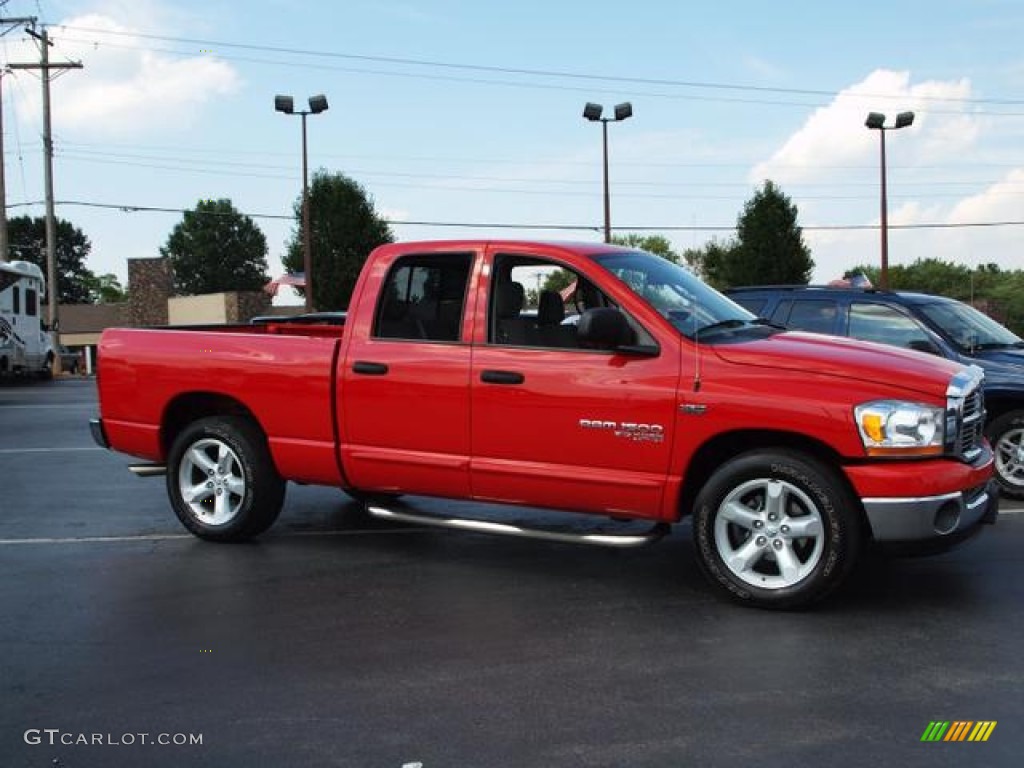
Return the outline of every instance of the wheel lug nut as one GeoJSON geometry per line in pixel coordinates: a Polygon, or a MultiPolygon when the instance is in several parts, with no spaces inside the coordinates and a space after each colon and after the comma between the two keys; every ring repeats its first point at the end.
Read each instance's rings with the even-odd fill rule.
{"type": "Polygon", "coordinates": [[[768,519],[773,522],[777,520],[777,515],[773,513],[768,515],[768,519]]]}
{"type": "Polygon", "coordinates": [[[222,489],[218,487],[215,492],[217,496],[218,495],[221,495],[223,491],[222,490],[222,489]]]}
{"type": "Polygon", "coordinates": [[[212,488],[214,487],[214,483],[212,482],[207,482],[206,485],[207,488],[212,488]]]}
{"type": "Polygon", "coordinates": [[[754,529],[759,529],[763,528],[764,524],[763,521],[759,520],[755,520],[753,524],[754,529]]]}
{"type": "Polygon", "coordinates": [[[763,546],[765,545],[767,541],[766,537],[762,536],[758,536],[755,541],[755,543],[759,546],[763,546]]]}
{"type": "Polygon", "coordinates": [[[773,545],[776,550],[781,550],[783,546],[783,541],[777,539],[773,541],[773,545]]]}
{"type": "Polygon", "coordinates": [[[788,534],[790,531],[790,527],[787,525],[782,525],[780,529],[783,534],[788,534]]]}

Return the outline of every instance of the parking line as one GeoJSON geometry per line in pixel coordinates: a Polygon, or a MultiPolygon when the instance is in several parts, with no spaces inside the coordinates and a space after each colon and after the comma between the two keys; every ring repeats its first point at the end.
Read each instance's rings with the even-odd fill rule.
{"type": "Polygon", "coordinates": [[[82,447],[39,448],[0,449],[0,454],[44,453],[72,452],[99,451],[106,450],[98,446],[84,446],[82,447]]]}
{"type": "MultiPolygon", "coordinates": [[[[181,534],[148,534],[117,536],[91,536],[81,537],[0,539],[0,545],[35,545],[58,544],[104,543],[171,541],[197,538],[191,534],[183,533],[181,534]]],[[[298,531],[267,537],[267,541],[277,538],[301,538],[347,536],[415,533],[429,531],[431,528],[422,527],[418,528],[370,529],[345,531],[298,531]]]]}

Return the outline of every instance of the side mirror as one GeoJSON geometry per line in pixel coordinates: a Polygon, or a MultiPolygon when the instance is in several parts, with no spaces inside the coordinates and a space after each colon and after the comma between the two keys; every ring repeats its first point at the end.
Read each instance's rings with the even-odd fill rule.
{"type": "Polygon", "coordinates": [[[602,307],[585,310],[579,321],[577,331],[577,340],[581,347],[606,350],[614,350],[634,343],[635,335],[624,314],[619,309],[608,307],[602,307]]]}

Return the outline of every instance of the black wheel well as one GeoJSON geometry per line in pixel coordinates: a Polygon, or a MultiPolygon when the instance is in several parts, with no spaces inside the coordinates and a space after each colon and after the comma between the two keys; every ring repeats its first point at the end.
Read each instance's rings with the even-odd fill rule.
{"type": "Polygon", "coordinates": [[[986,411],[986,425],[990,424],[997,419],[1012,411],[1024,409],[1024,402],[1017,398],[995,395],[997,396],[990,396],[986,395],[985,401],[986,411]]]}
{"type": "Polygon", "coordinates": [[[161,446],[165,457],[168,453],[178,435],[190,424],[200,419],[213,416],[230,415],[243,417],[252,423],[265,438],[265,432],[251,411],[242,403],[234,398],[216,393],[202,392],[193,392],[180,395],[170,402],[165,410],[161,425],[161,446]]]}
{"type": "MultiPolygon", "coordinates": [[[[805,454],[834,469],[838,478],[844,485],[852,498],[858,498],[845,474],[840,468],[843,462],[842,457],[827,444],[803,435],[781,431],[761,430],[741,430],[716,436],[700,447],[691,459],[684,476],[684,481],[680,496],[679,520],[690,514],[698,494],[717,467],[734,457],[751,451],[771,449],[796,451],[805,454]]],[[[863,522],[867,522],[862,508],[857,504],[858,510],[863,522]]]]}

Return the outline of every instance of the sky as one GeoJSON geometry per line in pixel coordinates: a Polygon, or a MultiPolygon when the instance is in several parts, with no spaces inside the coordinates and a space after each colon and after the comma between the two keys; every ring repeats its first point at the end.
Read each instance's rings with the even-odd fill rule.
{"type": "MultiPolygon", "coordinates": [[[[886,133],[890,265],[909,264],[922,257],[1024,270],[1024,3],[1019,0],[868,0],[859,3],[635,0],[631,3],[568,0],[497,3],[430,0],[59,0],[0,0],[2,18],[34,16],[49,29],[52,62],[81,61],[52,80],[56,214],[82,229],[93,243],[88,268],[126,280],[128,258],[155,257],[175,225],[199,200],[226,198],[256,221],[268,239],[270,276],[282,275],[281,257],[294,229],[293,206],[301,191],[301,120],[273,111],[275,94],[292,95],[300,109],[311,95],[325,94],[330,108],[307,121],[309,168],[345,173],[363,185],[399,240],[488,237],[601,241],[602,237],[602,130],[582,117],[584,103],[632,103],[633,117],[608,126],[611,221],[616,233],[664,234],[679,251],[730,237],[744,203],[769,178],[795,203],[815,265],[813,281],[826,282],[854,265],[879,263],[880,133],[864,127],[867,112],[915,112],[913,126],[886,133]]],[[[3,76],[3,130],[8,216],[44,215],[41,87],[37,71],[13,70],[3,76]]],[[[39,61],[39,50],[20,25],[10,25],[1,41],[5,63],[39,61]]]]}

